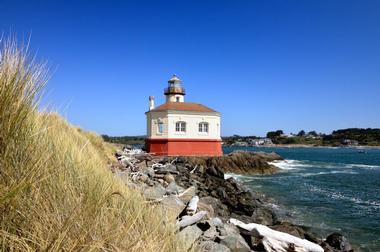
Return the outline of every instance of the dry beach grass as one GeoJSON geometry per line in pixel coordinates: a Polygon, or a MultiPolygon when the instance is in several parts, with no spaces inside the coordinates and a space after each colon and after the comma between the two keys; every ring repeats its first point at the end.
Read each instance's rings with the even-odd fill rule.
{"type": "Polygon", "coordinates": [[[107,163],[113,150],[96,134],[85,132],[69,124],[57,114],[37,111],[37,106],[41,91],[46,81],[45,66],[28,57],[25,48],[18,47],[14,40],[2,42],[0,61],[0,238],[0,250],[5,251],[117,251],[180,251],[178,243],[175,239],[174,227],[170,221],[165,222],[165,216],[161,209],[146,205],[141,195],[135,191],[128,189],[121,181],[117,180],[107,168],[107,163]]]}

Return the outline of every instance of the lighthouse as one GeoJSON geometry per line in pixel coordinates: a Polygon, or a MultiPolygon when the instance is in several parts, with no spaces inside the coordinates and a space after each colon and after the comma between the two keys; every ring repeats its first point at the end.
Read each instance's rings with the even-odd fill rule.
{"type": "Polygon", "coordinates": [[[167,156],[221,156],[222,154],[220,131],[220,113],[199,103],[185,102],[185,90],[182,85],[182,81],[175,75],[173,75],[164,91],[166,98],[166,102],[155,108],[153,95],[149,97],[149,111],[146,112],[147,124],[147,137],[145,143],[145,147],[148,152],[154,155],[167,156]]]}

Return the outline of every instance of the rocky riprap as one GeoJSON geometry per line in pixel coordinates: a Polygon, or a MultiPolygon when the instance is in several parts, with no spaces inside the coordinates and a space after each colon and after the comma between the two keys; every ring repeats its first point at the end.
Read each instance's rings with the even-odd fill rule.
{"type": "Polygon", "coordinates": [[[111,166],[112,172],[125,182],[127,186],[140,191],[150,203],[160,205],[169,211],[177,220],[178,236],[184,243],[184,248],[202,251],[279,251],[276,246],[284,247],[284,251],[319,251],[298,247],[291,243],[278,242],[270,237],[261,237],[256,230],[250,231],[232,224],[231,220],[267,225],[273,233],[280,234],[286,233],[302,242],[319,244],[324,251],[353,251],[345,237],[336,232],[325,239],[318,238],[306,228],[284,221],[279,220],[274,212],[267,205],[264,198],[239,183],[232,177],[225,179],[224,172],[244,174],[266,175],[275,173],[279,169],[268,163],[282,158],[274,153],[235,152],[221,157],[178,157],[174,158],[162,157],[156,157],[137,149],[128,146],[115,154],[119,162],[111,166]]]}

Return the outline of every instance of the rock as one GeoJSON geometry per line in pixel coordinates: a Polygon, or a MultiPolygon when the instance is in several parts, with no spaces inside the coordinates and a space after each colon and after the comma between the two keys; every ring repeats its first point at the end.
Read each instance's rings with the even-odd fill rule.
{"type": "Polygon", "coordinates": [[[149,178],[147,174],[141,174],[138,179],[140,180],[138,181],[145,182],[149,179],[149,178]]]}
{"type": "Polygon", "coordinates": [[[215,240],[215,239],[219,234],[215,226],[210,226],[205,232],[204,230],[203,237],[206,240],[215,240]]]}
{"type": "Polygon", "coordinates": [[[152,160],[152,156],[146,153],[140,153],[142,154],[138,154],[134,155],[135,158],[140,161],[150,161],[152,160]]]}
{"type": "Polygon", "coordinates": [[[176,166],[175,166],[171,164],[168,164],[163,167],[159,167],[155,168],[155,172],[159,174],[168,174],[166,173],[178,174],[178,172],[176,166]]]}
{"type": "Polygon", "coordinates": [[[195,196],[195,192],[196,190],[194,186],[192,186],[188,188],[178,197],[185,203],[188,203],[189,202],[191,198],[195,196]]]}
{"type": "Polygon", "coordinates": [[[213,209],[214,210],[214,214],[221,217],[225,217],[228,218],[230,214],[228,208],[224,204],[223,205],[219,199],[209,196],[200,198],[198,205],[199,204],[206,205],[210,205],[213,209]]]}
{"type": "Polygon", "coordinates": [[[183,241],[184,249],[186,251],[190,249],[198,238],[202,235],[202,231],[195,225],[193,225],[185,228],[177,234],[178,239],[182,241],[183,241]]]}
{"type": "Polygon", "coordinates": [[[152,187],[149,187],[143,191],[143,195],[148,199],[159,199],[163,197],[165,195],[166,191],[164,187],[162,185],[158,184],[152,187]]]}
{"type": "Polygon", "coordinates": [[[223,171],[222,171],[218,168],[214,166],[210,166],[212,167],[207,167],[209,168],[205,171],[210,175],[215,176],[215,177],[224,178],[224,174],[223,171]]]}
{"type": "Polygon", "coordinates": [[[175,195],[171,195],[167,197],[162,198],[161,204],[172,211],[176,217],[178,217],[185,207],[185,204],[179,199],[175,195]]]}
{"type": "Polygon", "coordinates": [[[251,216],[252,220],[251,222],[254,222],[260,224],[267,225],[272,225],[274,222],[274,217],[272,211],[269,210],[265,208],[259,207],[261,208],[256,208],[251,216]]]}
{"type": "Polygon", "coordinates": [[[182,157],[177,157],[175,161],[175,164],[182,164],[186,162],[186,159],[182,157]]]}
{"type": "Polygon", "coordinates": [[[217,188],[216,192],[219,197],[220,198],[222,198],[223,199],[227,197],[227,195],[224,188],[218,187],[220,188],[217,188]]]}
{"type": "Polygon", "coordinates": [[[170,174],[166,174],[164,177],[164,179],[167,183],[171,184],[170,183],[175,181],[175,180],[174,176],[170,174]]]}
{"type": "Polygon", "coordinates": [[[118,158],[124,155],[124,152],[121,150],[117,150],[115,154],[116,157],[118,158]]]}
{"type": "Polygon", "coordinates": [[[229,248],[232,252],[249,252],[250,250],[250,248],[246,242],[243,237],[242,237],[238,234],[231,234],[221,239],[220,244],[224,245],[229,248]]]}
{"type": "Polygon", "coordinates": [[[224,236],[227,236],[233,234],[239,234],[239,230],[235,225],[228,223],[227,222],[224,226],[224,231],[225,229],[226,233],[224,236]]]}
{"type": "Polygon", "coordinates": [[[337,250],[333,248],[327,243],[325,241],[321,243],[320,242],[320,246],[324,249],[324,252],[337,252],[337,250]]]}
{"type": "Polygon", "coordinates": [[[137,164],[138,169],[141,171],[143,171],[147,169],[148,168],[146,162],[144,161],[145,162],[141,162],[137,164]]]}
{"type": "Polygon", "coordinates": [[[198,202],[198,210],[200,211],[204,210],[202,211],[207,211],[207,216],[208,218],[212,218],[215,217],[215,213],[213,208],[212,205],[208,204],[204,202],[198,202]]]}
{"type": "Polygon", "coordinates": [[[209,241],[203,241],[197,247],[200,252],[230,252],[231,250],[227,247],[221,244],[215,243],[217,242],[209,241]]]}
{"type": "Polygon", "coordinates": [[[235,151],[235,152],[219,157],[194,157],[188,158],[188,162],[193,165],[202,165],[210,168],[205,171],[214,176],[219,176],[219,172],[215,168],[216,166],[220,170],[224,172],[230,172],[239,174],[254,175],[271,174],[275,173],[280,169],[275,166],[269,163],[276,160],[282,160],[283,158],[275,153],[254,152],[240,151],[235,151]]]}
{"type": "Polygon", "coordinates": [[[209,220],[208,221],[211,226],[219,227],[223,227],[224,225],[221,219],[217,217],[213,218],[209,220]]]}
{"type": "Polygon", "coordinates": [[[145,172],[149,177],[153,178],[155,175],[154,169],[150,167],[146,169],[145,172]]]}
{"type": "Polygon", "coordinates": [[[123,147],[123,151],[131,150],[135,148],[131,145],[126,145],[123,147]]]}
{"type": "Polygon", "coordinates": [[[169,194],[177,194],[184,191],[184,188],[181,187],[177,185],[175,181],[172,181],[166,188],[166,193],[169,194]]]}
{"type": "Polygon", "coordinates": [[[325,242],[331,246],[331,247],[340,251],[342,251],[347,252],[352,250],[352,248],[350,244],[346,238],[341,234],[337,233],[332,233],[334,234],[331,234],[327,237],[325,242]]]}
{"type": "MultiPolygon", "coordinates": [[[[270,227],[271,228],[274,230],[286,233],[294,236],[300,238],[305,239],[305,233],[306,233],[304,229],[291,223],[285,221],[270,227]]],[[[260,223],[258,224],[262,224],[264,223],[260,223]]],[[[315,242],[314,240],[313,242],[315,242]]]]}

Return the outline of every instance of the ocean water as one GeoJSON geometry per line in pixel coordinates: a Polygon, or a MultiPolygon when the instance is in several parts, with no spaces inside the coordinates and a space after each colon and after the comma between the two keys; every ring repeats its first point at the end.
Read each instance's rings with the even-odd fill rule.
{"type": "Polygon", "coordinates": [[[333,232],[339,232],[345,235],[359,251],[380,251],[380,149],[367,149],[365,153],[360,153],[356,148],[291,148],[225,147],[223,152],[228,153],[234,150],[239,149],[254,151],[275,152],[282,156],[286,160],[275,163],[281,170],[278,174],[266,176],[237,176],[238,180],[269,197],[282,218],[291,219],[299,224],[311,227],[314,232],[324,237],[333,232]]]}

